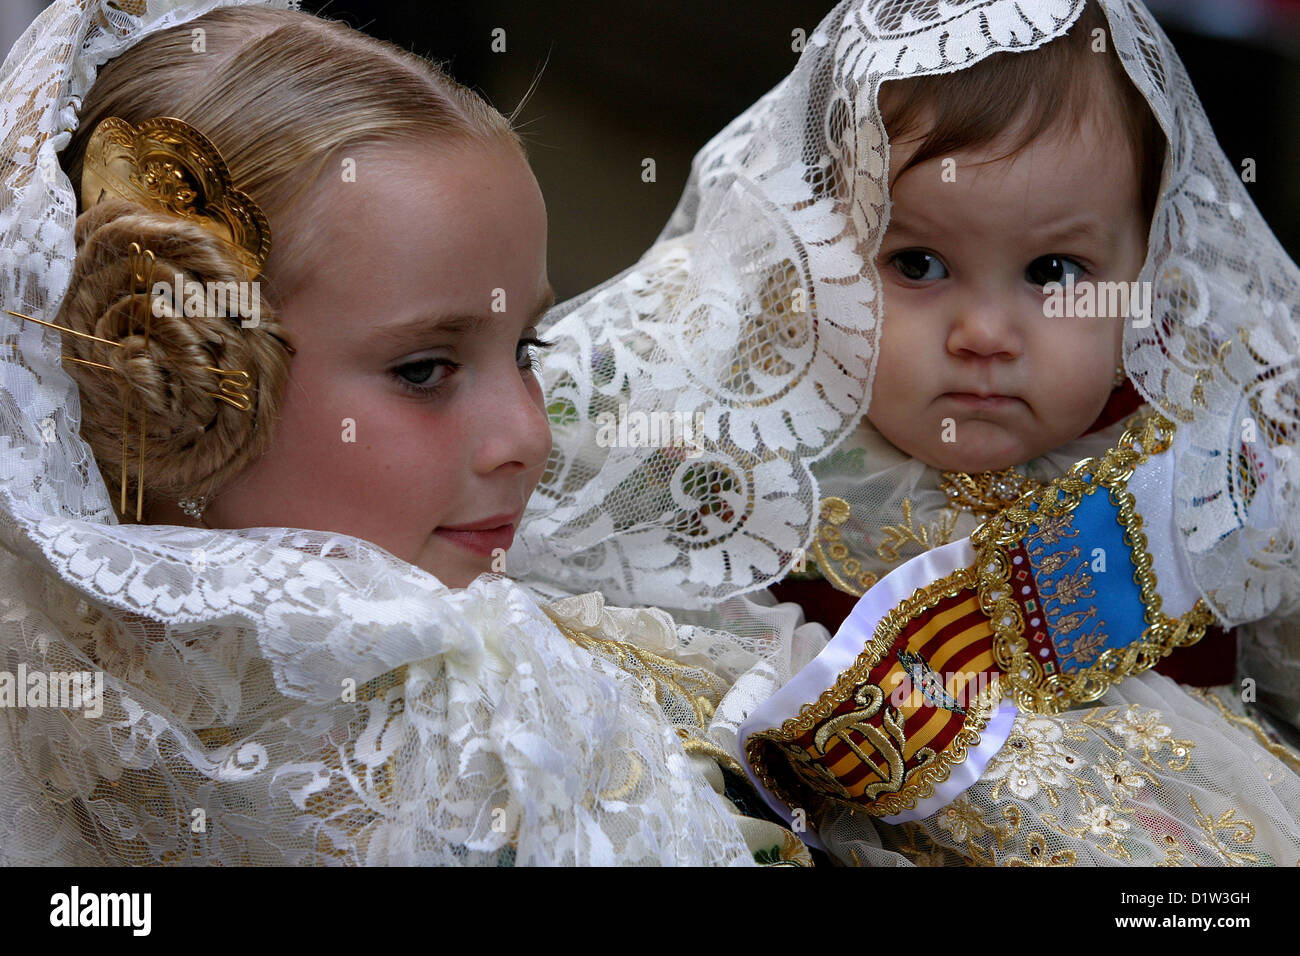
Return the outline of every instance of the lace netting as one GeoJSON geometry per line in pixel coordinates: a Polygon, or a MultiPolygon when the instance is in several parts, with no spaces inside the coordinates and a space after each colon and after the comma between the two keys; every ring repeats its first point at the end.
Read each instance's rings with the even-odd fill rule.
{"type": "MultiPolygon", "coordinates": [[[[698,607],[778,581],[797,561],[814,530],[819,489],[811,467],[856,427],[870,402],[881,308],[873,259],[888,223],[888,141],[876,100],[881,82],[894,78],[953,72],[999,52],[1031,50],[1065,33],[1083,9],[1083,0],[891,0],[840,4],[813,33],[795,71],[700,150],[680,204],[655,247],[625,273],[553,311],[549,333],[561,343],[544,370],[557,444],[516,554],[529,573],[566,587],[596,587],[619,599],[698,607]],[[598,422],[657,411],[701,416],[704,425],[692,448],[652,449],[599,442],[598,422]]],[[[1164,34],[1138,0],[1105,0],[1114,48],[1171,144],[1140,281],[1153,283],[1153,322],[1125,328],[1125,367],[1145,399],[1192,436],[1177,488],[1181,543],[1200,589],[1223,623],[1231,625],[1294,609],[1300,594],[1295,558],[1292,449],[1297,428],[1295,311],[1300,298],[1297,271],[1259,215],[1234,167],[1219,147],[1182,64],[1164,34]]]]}
{"type": "MultiPolygon", "coordinates": [[[[698,152],[682,199],[655,246],[631,269],[554,311],[547,334],[561,342],[544,371],[557,445],[517,552],[533,579],[562,589],[599,588],[621,600],[691,607],[697,622],[737,621],[756,607],[746,597],[796,567],[816,534],[823,495],[841,496],[881,543],[899,546],[863,559],[874,574],[971,527],[942,525],[947,501],[923,464],[883,452],[866,421],[882,320],[874,258],[890,219],[886,180],[890,147],[876,98],[885,80],[960,71],[996,53],[1032,50],[1068,32],[1084,9],[1084,0],[858,0],[840,4],[812,34],[794,71],[698,152]],[[690,451],[600,440],[599,422],[661,409],[701,414],[705,424],[690,451]]],[[[1153,284],[1152,322],[1125,327],[1124,368],[1143,398],[1179,427],[1173,540],[1198,589],[1222,624],[1240,626],[1243,666],[1274,711],[1294,721],[1300,699],[1293,453],[1297,421],[1297,270],[1268,229],[1218,142],[1174,48],[1139,0],[1101,0],[1112,47],[1170,143],[1139,281],[1153,284]]],[[[1143,778],[1179,800],[1134,824],[1128,839],[1141,848],[1127,856],[1102,850],[1098,838],[1119,806],[1105,789],[1006,808],[1025,824],[1013,834],[1027,863],[1071,855],[1079,862],[1295,862],[1299,808],[1295,772],[1276,761],[1262,742],[1206,716],[1208,707],[1156,674],[1129,681],[1107,698],[1121,721],[1132,703],[1196,752],[1186,771],[1142,764],[1143,778]],[[1255,823],[1215,834],[1201,828],[1202,812],[1216,821],[1241,817],[1256,807],[1255,823]],[[1166,819],[1176,845],[1157,835],[1166,819]],[[1226,856],[1213,848],[1227,831],[1226,856]]],[[[840,859],[899,863],[906,834],[859,818],[828,823],[824,835],[840,859]],[[871,854],[854,841],[890,850],[871,854]]],[[[1076,758],[1093,783],[1124,734],[1103,728],[1076,741],[1076,758]]],[[[1074,453],[1097,455],[1114,429],[1066,445],[1029,466],[1042,480],[1058,476],[1074,453]]],[[[981,835],[996,844],[1004,806],[974,794],[981,835]]],[[[1091,717],[1070,714],[1051,721],[1061,741],[1091,717]]],[[[944,824],[933,818],[911,826],[937,838],[944,824]]]]}

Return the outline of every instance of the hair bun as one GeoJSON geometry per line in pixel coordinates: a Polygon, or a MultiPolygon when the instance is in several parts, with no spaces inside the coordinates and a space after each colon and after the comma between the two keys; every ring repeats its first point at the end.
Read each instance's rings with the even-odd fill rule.
{"type": "MultiPolygon", "coordinates": [[[[79,385],[82,399],[82,437],[88,442],[110,488],[121,479],[124,413],[128,482],[137,482],[140,457],[140,420],[145,417],[144,494],[175,499],[214,492],[266,449],[280,393],[287,378],[289,358],[278,326],[258,287],[247,288],[246,272],[234,250],[195,223],[155,212],[125,200],[105,200],[79,215],[76,228],[77,253],[72,281],[57,321],[68,328],[121,344],[117,348],[69,334],[63,337],[64,355],[109,366],[113,371],[70,362],[64,366],[79,385]],[[237,291],[227,315],[186,315],[188,283],[223,293],[237,291]],[[247,373],[249,384],[241,390],[252,407],[245,411],[223,400],[222,375],[213,369],[247,373]],[[139,292],[132,275],[132,242],[155,255],[150,290],[139,292]],[[258,303],[256,327],[243,328],[237,310],[241,297],[258,303]],[[152,295],[159,282],[182,294],[152,295]]],[[[227,377],[227,395],[238,379],[227,377]]]]}

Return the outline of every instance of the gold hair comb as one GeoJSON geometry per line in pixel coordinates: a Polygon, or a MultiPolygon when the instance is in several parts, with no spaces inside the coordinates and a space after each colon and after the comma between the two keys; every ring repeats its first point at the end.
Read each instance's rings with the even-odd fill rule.
{"type": "MultiPolygon", "coordinates": [[[[251,387],[251,377],[244,370],[227,370],[205,365],[205,370],[215,373],[220,377],[219,391],[203,393],[242,411],[250,411],[253,407],[251,397],[245,389],[251,387]]],[[[130,247],[130,265],[132,280],[132,298],[142,294],[150,302],[154,267],[156,262],[154,253],[133,242],[130,247]]],[[[142,520],[147,424],[147,411],[142,401],[140,410],[136,508],[136,521],[142,520]]],[[[122,454],[119,510],[124,516],[127,512],[127,440],[129,425],[130,392],[128,391],[123,407],[122,440],[122,454]]],[[[124,348],[121,343],[52,323],[10,310],[5,310],[10,315],[111,347],[124,348]]],[[[64,355],[62,360],[113,372],[119,372],[109,365],[64,355]]],[[[152,309],[147,307],[144,332],[145,348],[147,352],[151,331],[152,309]]]]}
{"type": "MultiPolygon", "coordinates": [[[[90,137],[83,166],[81,195],[83,210],[109,198],[121,198],[196,224],[230,244],[252,281],[259,275],[270,252],[270,228],[265,216],[252,198],[233,187],[229,170],[216,148],[202,133],[180,120],[164,117],[147,120],[136,127],[118,117],[103,120],[90,137]]],[[[147,353],[151,330],[154,253],[134,241],[130,247],[131,297],[145,296],[144,340],[147,353]]],[[[204,393],[242,411],[253,410],[250,372],[204,366],[219,377],[218,391],[204,393]]],[[[142,520],[147,413],[142,401],[140,411],[135,520],[142,520]]],[[[127,512],[127,444],[130,398],[129,391],[123,405],[120,509],[124,516],[127,512]]],[[[111,347],[122,348],[123,344],[13,311],[6,310],[10,315],[111,347]]],[[[117,373],[113,366],[65,355],[63,360],[117,373]]],[[[279,336],[267,331],[292,355],[296,350],[279,336]]]]}
{"type": "Polygon", "coordinates": [[[213,144],[201,132],[178,119],[167,117],[148,118],[137,127],[118,117],[108,117],[97,126],[86,147],[81,186],[82,209],[88,209],[107,198],[125,199],[157,211],[193,222],[229,244],[253,280],[259,275],[270,253],[271,237],[268,220],[252,198],[234,187],[228,167],[213,144]]]}

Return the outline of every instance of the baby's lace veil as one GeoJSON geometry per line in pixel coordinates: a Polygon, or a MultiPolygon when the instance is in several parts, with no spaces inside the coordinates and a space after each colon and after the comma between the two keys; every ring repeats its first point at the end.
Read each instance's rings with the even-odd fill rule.
{"type": "MultiPolygon", "coordinates": [[[[278,528],[224,531],[118,523],[97,465],[81,436],[79,392],[61,366],[60,332],[0,314],[0,797],[0,863],[93,865],[119,863],[752,863],[727,806],[689,766],[674,730],[633,678],[568,641],[520,588],[491,575],[458,592],[375,546],[343,535],[278,528]],[[102,695],[76,696],[73,676],[102,674],[102,695]]],[[[100,66],[146,35],[239,0],[54,0],[12,50],[0,70],[0,282],[4,308],[54,322],[71,277],[77,196],[56,155],[78,125],[78,109],[100,66]]],[[[296,0],[266,0],[268,6],[296,7],[296,0]]]]}
{"type": "MultiPolygon", "coordinates": [[[[890,216],[886,187],[889,147],[876,96],[883,80],[955,72],[998,52],[1031,50],[1067,32],[1085,7],[1083,0],[853,0],[841,4],[812,32],[793,72],[697,153],[683,198],[657,244],[633,268],[555,311],[547,333],[561,343],[548,357],[544,375],[556,436],[555,452],[516,551],[533,576],[567,588],[598,588],[623,600],[695,607],[765,586],[797,562],[816,525],[819,487],[810,467],[856,426],[867,409],[878,355],[881,298],[874,260],[890,216]],[[667,410],[699,424],[691,447],[647,451],[631,420],[625,437],[600,424],[667,410]]],[[[1148,328],[1127,323],[1124,366],[1143,397],[1177,425],[1176,521],[1195,582],[1223,624],[1231,625],[1295,607],[1300,595],[1295,552],[1294,488],[1300,276],[1250,200],[1238,170],[1222,151],[1172,44],[1139,0],[1101,0],[1114,49],[1163,129],[1170,144],[1140,281],[1153,283],[1153,316],[1148,328]]],[[[880,489],[874,500],[891,501],[894,489],[880,489]]]]}

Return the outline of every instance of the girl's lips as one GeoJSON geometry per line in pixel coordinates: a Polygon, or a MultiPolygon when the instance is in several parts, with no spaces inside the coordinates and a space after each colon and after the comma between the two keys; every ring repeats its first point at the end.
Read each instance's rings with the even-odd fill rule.
{"type": "Polygon", "coordinates": [[[465,549],[482,557],[494,557],[498,549],[503,552],[511,547],[515,534],[515,527],[512,522],[488,529],[468,530],[455,530],[444,528],[435,528],[435,534],[455,543],[465,549]]]}

